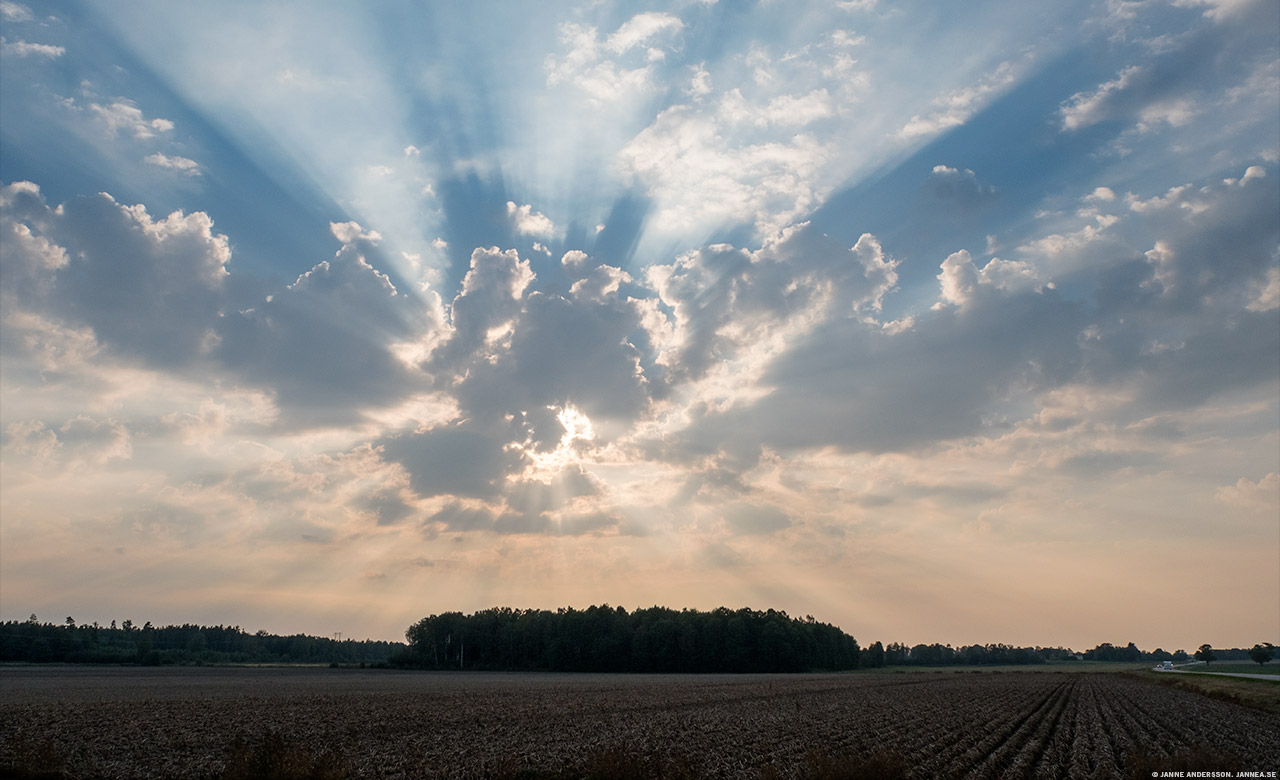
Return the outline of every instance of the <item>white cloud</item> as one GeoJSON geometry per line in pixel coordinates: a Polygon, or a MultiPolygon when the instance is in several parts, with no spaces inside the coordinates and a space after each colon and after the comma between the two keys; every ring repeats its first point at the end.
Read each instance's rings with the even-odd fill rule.
{"type": "Polygon", "coordinates": [[[1107,187],[1097,187],[1088,195],[1083,199],[1087,202],[1113,202],[1116,198],[1114,191],[1107,187]]]}
{"type": "Polygon", "coordinates": [[[509,200],[506,205],[507,216],[512,220],[513,227],[517,233],[538,236],[552,236],[555,232],[555,227],[552,221],[541,213],[533,211],[531,204],[519,205],[509,200]]]}
{"type": "Polygon", "coordinates": [[[121,131],[130,132],[136,139],[146,139],[154,137],[158,132],[168,132],[174,129],[173,121],[161,118],[147,120],[140,109],[129,100],[118,100],[107,105],[91,103],[89,109],[106,128],[110,135],[115,135],[121,131]]]}
{"type": "Polygon", "coordinates": [[[1252,179],[1260,179],[1266,177],[1266,170],[1262,166],[1254,165],[1250,165],[1246,170],[1244,175],[1241,180],[1242,184],[1251,180],[1252,179]]]}
{"type": "Polygon", "coordinates": [[[942,94],[933,100],[936,111],[924,115],[916,114],[897,132],[900,137],[908,139],[931,135],[963,124],[987,103],[1015,83],[1021,74],[1022,67],[1014,61],[1004,61],[995,70],[981,78],[976,84],[942,94]]]}
{"type": "Polygon", "coordinates": [[[830,41],[833,46],[842,47],[852,47],[861,45],[867,42],[865,36],[859,35],[843,29],[837,29],[831,33],[830,41]]]}
{"type": "Polygon", "coordinates": [[[580,250],[570,250],[563,255],[561,259],[561,264],[565,266],[582,267],[589,258],[587,254],[580,250]]]}
{"type": "Polygon", "coordinates": [[[3,0],[0,4],[0,16],[11,22],[24,22],[33,20],[34,16],[28,6],[9,0],[3,0]]]}
{"type": "Polygon", "coordinates": [[[665,59],[666,50],[650,44],[655,38],[668,37],[671,32],[681,29],[684,24],[676,17],[666,13],[645,12],[635,15],[602,42],[595,27],[568,22],[559,27],[559,40],[566,50],[562,57],[548,55],[544,64],[548,86],[569,82],[583,91],[591,102],[597,104],[613,103],[651,88],[655,65],[665,59]],[[621,59],[632,61],[633,67],[622,64],[621,59]],[[637,59],[643,60],[643,64],[635,65],[637,59]]]}
{"type": "Polygon", "coordinates": [[[382,240],[382,236],[377,231],[364,229],[359,223],[352,221],[340,223],[329,223],[330,231],[334,237],[344,244],[353,244],[362,240],[375,244],[382,240]]]}
{"type": "Polygon", "coordinates": [[[1267,0],[1175,0],[1174,6],[1193,8],[1205,8],[1204,15],[1218,22],[1229,21],[1255,11],[1261,11],[1266,14],[1268,10],[1267,0]]]}
{"type": "Polygon", "coordinates": [[[1246,310],[1257,312],[1271,311],[1280,308],[1280,268],[1272,267],[1266,273],[1265,279],[1255,284],[1255,294],[1246,306],[1246,310]]]}
{"type": "Polygon", "coordinates": [[[979,274],[968,251],[960,250],[948,256],[941,265],[942,272],[938,276],[941,286],[941,301],[963,307],[973,299],[979,279],[979,274]]]}
{"type": "Polygon", "coordinates": [[[802,96],[784,95],[771,100],[755,120],[757,124],[796,126],[802,126],[833,115],[832,103],[826,89],[819,89],[802,96]]]}
{"type": "Polygon", "coordinates": [[[624,23],[605,40],[604,47],[617,54],[623,53],[634,47],[639,45],[662,33],[678,30],[684,26],[680,19],[672,15],[658,12],[644,12],[636,15],[624,23]]]}
{"type": "Polygon", "coordinates": [[[941,286],[939,308],[944,302],[964,309],[973,304],[983,287],[1007,293],[1039,288],[1040,280],[1034,268],[1028,263],[1021,261],[1008,261],[993,257],[982,269],[978,269],[968,251],[960,250],[948,256],[941,265],[942,272],[937,276],[941,286]]]}
{"type": "Polygon", "coordinates": [[[662,111],[652,124],[629,141],[618,154],[622,172],[647,184],[657,206],[657,227],[672,231],[690,230],[697,225],[711,225],[750,217],[762,235],[776,231],[816,205],[822,194],[816,182],[821,165],[827,160],[831,152],[811,134],[793,134],[785,140],[735,144],[721,134],[716,119],[685,106],[675,106],[662,111]]]}
{"type": "Polygon", "coordinates": [[[705,63],[701,63],[695,69],[686,92],[695,99],[703,97],[712,92],[712,84],[710,75],[705,67],[705,63]]]}
{"type": "Polygon", "coordinates": [[[156,153],[143,158],[146,163],[178,171],[188,176],[197,176],[202,174],[198,163],[192,159],[176,155],[172,156],[156,153]]]}
{"type": "Polygon", "coordinates": [[[1215,499],[1224,505],[1256,512],[1264,512],[1274,515],[1280,512],[1280,474],[1272,472],[1256,481],[1241,477],[1234,485],[1220,487],[1215,494],[1215,499]]]}
{"type": "Polygon", "coordinates": [[[0,37],[0,54],[7,56],[21,57],[38,56],[52,58],[57,58],[65,54],[65,47],[61,46],[17,41],[10,42],[0,37]]]}

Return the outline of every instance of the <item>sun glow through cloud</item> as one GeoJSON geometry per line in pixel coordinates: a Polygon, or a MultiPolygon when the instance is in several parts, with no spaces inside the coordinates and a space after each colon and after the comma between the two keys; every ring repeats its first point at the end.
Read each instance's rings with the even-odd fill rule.
{"type": "Polygon", "coordinates": [[[389,8],[337,4],[5,3],[0,90],[0,579],[4,619],[72,613],[80,619],[223,623],[396,639],[410,621],[439,610],[608,604],[778,608],[836,623],[863,641],[1093,645],[1105,641],[1171,649],[1280,640],[1280,22],[1271,3],[1021,3],[987,0],[953,8],[935,3],[666,3],[638,12],[623,3],[447,4],[389,8]]]}

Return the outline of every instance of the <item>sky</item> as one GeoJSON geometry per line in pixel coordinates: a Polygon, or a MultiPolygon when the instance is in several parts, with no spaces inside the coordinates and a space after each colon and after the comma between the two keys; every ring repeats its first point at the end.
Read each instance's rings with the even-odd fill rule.
{"type": "Polygon", "coordinates": [[[423,615],[493,607],[772,608],[838,625],[863,642],[1187,648],[1280,642],[1280,14],[1273,0],[922,1],[406,2],[2,2],[0,33],[0,618],[240,625],[247,630],[398,640],[423,615]]]}

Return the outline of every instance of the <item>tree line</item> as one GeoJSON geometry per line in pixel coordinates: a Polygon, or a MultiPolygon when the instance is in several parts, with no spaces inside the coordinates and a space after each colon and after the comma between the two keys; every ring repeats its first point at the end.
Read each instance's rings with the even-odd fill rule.
{"type": "Polygon", "coordinates": [[[1250,648],[1215,649],[1206,643],[1190,654],[1181,649],[1169,652],[1159,648],[1149,652],[1143,652],[1131,642],[1124,647],[1118,647],[1108,643],[1104,643],[1082,654],[1085,660],[1117,662],[1157,662],[1170,661],[1175,664],[1188,663],[1194,659],[1208,663],[1215,661],[1251,661],[1261,664],[1269,662],[1275,655],[1275,646],[1270,643],[1259,643],[1250,648]]]}
{"type": "Polygon", "coordinates": [[[153,626],[149,621],[140,626],[127,619],[119,625],[81,624],[69,617],[61,623],[42,622],[33,614],[25,621],[0,622],[0,662],[122,663],[152,665],[238,663],[274,663],[366,665],[385,664],[402,643],[367,640],[343,640],[303,635],[279,636],[263,631],[249,633],[237,626],[208,626],[192,624],[153,626]]]}
{"type": "MultiPolygon", "coordinates": [[[[469,614],[448,612],[423,618],[406,630],[408,646],[391,657],[392,665],[432,669],[589,671],[600,672],[788,672],[910,666],[979,666],[1043,664],[1053,662],[1102,661],[1139,663],[1169,660],[1182,663],[1193,658],[1184,651],[1142,651],[1131,642],[1121,648],[1106,642],[1080,654],[1067,647],[1020,647],[998,643],[955,647],[948,644],[873,643],[864,649],[853,636],[832,625],[818,622],[811,616],[795,619],[783,611],[721,608],[705,612],[691,609],[676,610],[659,606],[631,611],[605,604],[581,610],[562,608],[554,611],[498,607],[469,614]]],[[[1256,650],[1215,650],[1218,659],[1260,659],[1256,650]]],[[[1194,656],[1202,657],[1206,644],[1194,656]]]]}
{"type": "Polygon", "coordinates": [[[1055,647],[1019,647],[1000,643],[954,647],[949,644],[918,644],[910,647],[901,643],[892,643],[884,647],[877,641],[862,651],[861,666],[868,668],[891,666],[976,666],[1040,664],[1057,661],[1077,661],[1074,653],[1069,648],[1055,647]]]}
{"type": "Polygon", "coordinates": [[[677,610],[657,606],[631,611],[605,604],[581,610],[562,608],[555,611],[498,607],[469,614],[448,612],[424,618],[407,629],[408,648],[391,659],[393,663],[421,668],[614,672],[794,672],[815,670],[838,671],[858,668],[860,648],[855,638],[830,624],[817,622],[812,616],[794,618],[781,611],[719,608],[711,611],[677,610]]]}
{"type": "Polygon", "coordinates": [[[586,671],[607,672],[790,672],[909,666],[977,666],[1038,664],[1078,660],[1119,662],[1268,661],[1277,654],[1270,642],[1247,649],[1215,649],[1206,644],[1193,652],[1142,651],[1132,642],[1120,647],[1106,642],[1080,654],[1063,647],[1018,647],[1004,644],[966,645],[874,643],[864,648],[843,630],[810,617],[794,618],[782,611],[720,608],[708,611],[654,607],[632,611],[606,604],[585,609],[525,610],[498,607],[469,614],[448,612],[424,618],[408,628],[405,643],[247,632],[237,626],[122,624],[82,624],[69,617],[61,623],[40,622],[34,614],[25,621],[0,622],[0,662],[118,663],[142,665],[256,663],[392,666],[433,669],[586,671]]]}

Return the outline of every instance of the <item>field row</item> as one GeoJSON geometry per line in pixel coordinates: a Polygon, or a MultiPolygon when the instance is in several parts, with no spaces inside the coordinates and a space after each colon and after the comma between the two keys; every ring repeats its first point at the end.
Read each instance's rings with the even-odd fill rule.
{"type": "Polygon", "coordinates": [[[19,669],[0,675],[0,761],[99,777],[216,777],[227,767],[270,748],[338,766],[338,776],[379,778],[500,776],[524,769],[572,775],[601,755],[628,755],[651,767],[678,767],[695,777],[802,777],[829,768],[889,759],[902,776],[920,778],[1113,778],[1141,766],[1183,763],[1196,754],[1234,769],[1273,769],[1280,765],[1280,717],[1116,674],[964,674],[645,677],[332,672],[318,668],[305,673],[264,670],[204,670],[137,679],[138,670],[119,670],[93,680],[75,677],[23,680],[19,669]]]}

